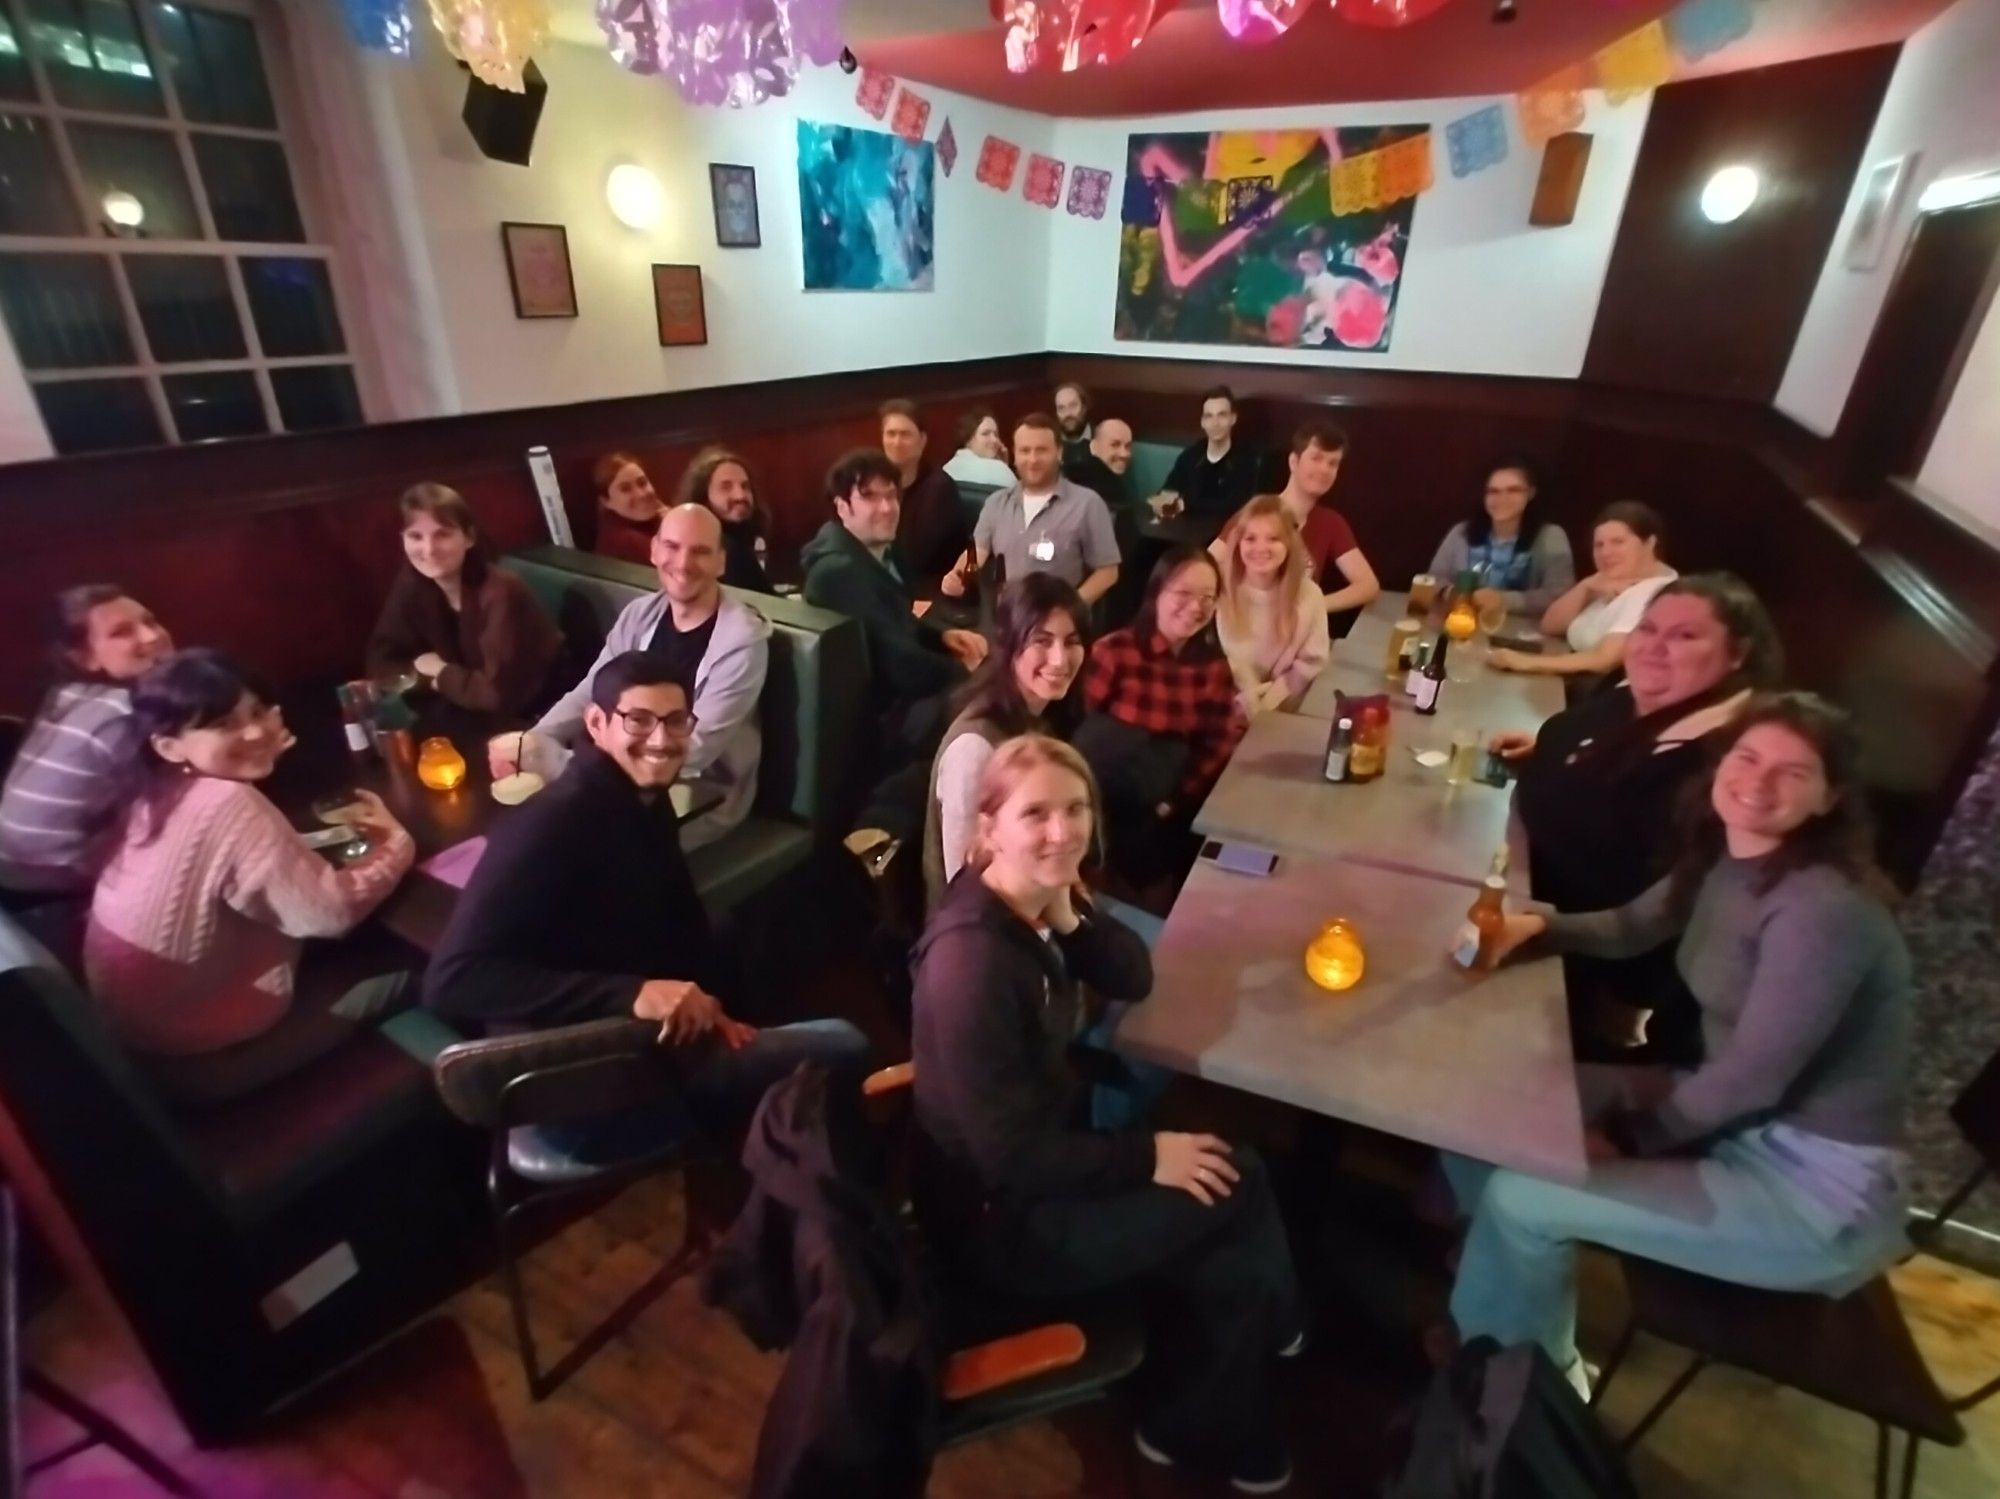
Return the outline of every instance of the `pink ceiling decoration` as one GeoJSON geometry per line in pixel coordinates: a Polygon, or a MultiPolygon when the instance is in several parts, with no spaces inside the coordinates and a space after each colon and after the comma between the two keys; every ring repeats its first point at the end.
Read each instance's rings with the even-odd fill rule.
{"type": "Polygon", "coordinates": [[[840,55],[839,0],[598,0],[597,17],[617,62],[636,73],[666,76],[686,99],[695,104],[741,107],[790,93],[802,63],[828,64],[840,55]]]}
{"type": "Polygon", "coordinates": [[[1334,10],[1339,17],[1355,24],[1383,28],[1399,27],[1423,20],[1440,10],[1450,0],[1332,0],[1334,10]]]}
{"type": "Polygon", "coordinates": [[[1255,44],[1269,41],[1287,32],[1306,15],[1315,0],[1217,0],[1218,15],[1224,29],[1233,40],[1255,44]]]}
{"type": "Polygon", "coordinates": [[[1067,72],[1095,64],[1109,64],[1123,60],[1136,50],[1159,15],[1169,8],[1170,0],[991,0],[991,11],[1005,29],[1003,47],[1008,69],[1016,74],[1054,68],[1067,72]]]}

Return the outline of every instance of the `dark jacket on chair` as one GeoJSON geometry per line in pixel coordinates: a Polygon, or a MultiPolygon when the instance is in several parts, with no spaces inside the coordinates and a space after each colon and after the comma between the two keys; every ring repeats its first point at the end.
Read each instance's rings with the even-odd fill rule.
{"type": "Polygon", "coordinates": [[[790,1346],[785,1369],[768,1403],[749,1491],[750,1499],[813,1499],[844,1495],[916,1499],[924,1492],[934,1445],[942,1357],[939,1309],[900,1225],[886,1205],[877,1168],[851,1097],[831,1097],[825,1072],[803,1067],[767,1092],[752,1122],[742,1157],[753,1183],[750,1199],[721,1243],[703,1277],[703,1299],[730,1312],[750,1339],[765,1350],[790,1346]]]}
{"type": "Polygon", "coordinates": [[[856,618],[864,630],[877,709],[886,713],[945,692],[965,679],[964,669],[944,647],[939,633],[923,625],[912,613],[911,573],[893,545],[881,561],[837,521],[828,521],[801,551],[806,602],[856,618]]]}

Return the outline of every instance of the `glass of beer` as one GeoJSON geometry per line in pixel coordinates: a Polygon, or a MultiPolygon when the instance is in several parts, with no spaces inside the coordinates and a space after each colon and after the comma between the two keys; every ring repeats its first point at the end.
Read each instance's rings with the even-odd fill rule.
{"type": "Polygon", "coordinates": [[[1406,618],[1396,622],[1388,632],[1384,663],[1385,680],[1400,683],[1406,671],[1405,654],[1414,643],[1421,630],[1421,624],[1416,619],[1406,618]]]}
{"type": "Polygon", "coordinates": [[[1479,626],[1482,632],[1489,637],[1502,632],[1507,624],[1508,614],[1504,599],[1495,599],[1483,605],[1479,613],[1479,626]]]}
{"type": "Polygon", "coordinates": [[[1408,611],[1414,618],[1428,616],[1435,603],[1440,589],[1440,580],[1433,575],[1425,573],[1414,576],[1411,582],[1408,599],[1408,611]]]}
{"type": "Polygon", "coordinates": [[[1454,786],[1463,785],[1476,776],[1479,767],[1481,736],[1477,729],[1459,729],[1452,733],[1446,775],[1447,784],[1454,786]]]}

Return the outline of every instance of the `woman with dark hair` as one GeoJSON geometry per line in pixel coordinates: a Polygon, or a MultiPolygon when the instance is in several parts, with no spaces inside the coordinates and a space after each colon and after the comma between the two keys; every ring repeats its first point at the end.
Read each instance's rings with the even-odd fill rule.
{"type": "Polygon", "coordinates": [[[563,639],[523,581],[490,562],[468,503],[454,490],[436,483],[419,483],[401,496],[402,542],[406,562],[392,586],[366,650],[369,675],[382,680],[411,670],[448,702],[469,710],[512,717],[527,713],[542,696],[563,639]]]}
{"type": "Polygon", "coordinates": [[[1480,609],[1497,602],[1509,612],[1540,616],[1576,583],[1570,542],[1562,528],[1542,515],[1537,472],[1527,460],[1511,456],[1489,467],[1480,503],[1445,535],[1427,571],[1447,584],[1467,571],[1478,578],[1475,600],[1480,609]]]}
{"type": "Polygon", "coordinates": [[[1501,647],[1488,653],[1489,664],[1498,669],[1527,673],[1581,676],[1614,674],[1621,663],[1627,637],[1655,593],[1678,574],[1658,556],[1664,524],[1656,511],[1642,503],[1623,501],[1605,507],[1594,524],[1592,536],[1594,571],[1556,598],[1544,611],[1539,625],[1546,635],[1563,637],[1569,650],[1534,654],[1501,647]]]}
{"type": "Polygon", "coordinates": [[[121,790],[119,774],[133,742],[130,685],[173,649],[170,635],[149,610],[114,584],[87,584],[65,590],[54,599],[47,631],[55,680],[20,745],[0,793],[0,889],[24,893],[77,895],[88,891],[113,840],[121,790]]]}
{"type": "Polygon", "coordinates": [[[1678,938],[1677,963],[1700,1004],[1706,1059],[1693,1070],[1580,1067],[1590,1174],[1579,1186],[1447,1158],[1446,1171],[1471,1222],[1451,1303],[1458,1335],[1540,1343],[1562,1370],[1580,1371],[1574,1340],[1574,1246],[1585,1242],[1747,1286],[1841,1297],[1881,1271],[1902,1251],[1907,1192],[1904,1120],[1911,1047],[1910,964],[1875,866],[1856,737],[1841,711],[1806,693],[1757,698],[1723,737],[1713,772],[1690,801],[1686,851],[1672,875],[1620,908],[1568,915],[1544,907],[1508,916],[1496,947],[1498,958],[1540,936],[1556,949],[1619,957],[1678,938]]]}
{"type": "Polygon", "coordinates": [[[966,860],[977,817],[977,790],[983,771],[1001,742],[1035,731],[1066,740],[1078,714],[1071,691],[1085,660],[1090,612],[1072,586],[1051,574],[1031,573],[1007,583],[997,603],[992,634],[996,646],[952,702],[955,714],[943,736],[932,765],[925,826],[923,861],[927,908],[935,906],[966,860]]]}
{"type": "Polygon", "coordinates": [[[147,673],[132,690],[137,742],[128,764],[130,803],[121,838],[96,886],[83,951],[88,984],[113,1028],[169,1093],[188,1102],[216,1101],[250,1091],[313,1060],[408,998],[408,974],[358,976],[352,961],[302,959],[303,939],[339,937],[354,929],[389,893],[414,862],[414,843],[377,796],[362,790],[342,817],[368,840],[367,852],[338,869],[314,852],[255,784],[269,776],[288,742],[263,693],[220,653],[195,649],[175,655],[147,673]]]}
{"type": "Polygon", "coordinates": [[[595,551],[599,554],[650,566],[651,542],[665,507],[638,457],[627,451],[615,451],[599,457],[592,470],[593,487],[597,497],[595,551]]]}
{"type": "Polygon", "coordinates": [[[961,418],[956,431],[956,451],[943,467],[947,475],[959,482],[1003,488],[1016,483],[1016,475],[1007,461],[1007,449],[997,416],[990,408],[978,407],[969,411],[961,418]]]}
{"type": "Polygon", "coordinates": [[[711,446],[698,453],[682,476],[675,503],[703,505],[714,513],[722,524],[725,564],[721,581],[727,586],[768,594],[776,593],[767,574],[769,514],[758,497],[746,461],[725,447],[711,446]]]}
{"type": "MultiPolygon", "coordinates": [[[[1687,785],[1705,771],[1704,746],[1731,724],[1753,691],[1776,689],[1783,677],[1783,654],[1775,627],[1754,592],[1731,574],[1678,577],[1661,588],[1629,636],[1623,681],[1584,698],[1546,722],[1537,733],[1509,732],[1495,736],[1490,748],[1520,766],[1514,808],[1516,838],[1525,841],[1532,894],[1562,913],[1592,910],[1633,900],[1665,873],[1673,856],[1674,811],[1687,785]]],[[[1584,1056],[1632,1043],[1646,1011],[1654,1013],[1648,1042],[1661,1061],[1688,1066],[1699,1059],[1699,1017],[1674,968],[1670,947],[1613,962],[1578,954],[1564,959],[1574,1036],[1584,1056]]]]}

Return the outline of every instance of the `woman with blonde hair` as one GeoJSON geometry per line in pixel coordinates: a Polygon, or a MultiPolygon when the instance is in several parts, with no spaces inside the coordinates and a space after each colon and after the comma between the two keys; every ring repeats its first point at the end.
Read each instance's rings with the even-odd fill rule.
{"type": "Polygon", "coordinates": [[[1312,576],[1311,562],[1295,525],[1278,495],[1265,494],[1251,498],[1211,547],[1221,570],[1222,586],[1216,618],[1217,630],[1247,717],[1295,704],[1329,661],[1331,645],[1324,597],[1312,576]]]}
{"type": "Polygon", "coordinates": [[[1149,1327],[1149,1357],[1157,1372],[1134,1440],[1149,1461],[1213,1466],[1247,1492],[1275,1492],[1290,1474],[1274,1411],[1269,1360],[1302,1344],[1301,1310],[1292,1260],[1267,1173],[1256,1155],[1207,1134],[1085,1128],[1069,1052],[1085,1028],[1084,990],[1111,1000],[1141,1001],[1152,987],[1151,961],[1142,940],[1082,894],[1081,872],[1098,836],[1098,794],[1082,756],[1057,740],[1032,733],[1001,744],[980,776],[977,823],[967,863],[952,880],[914,951],[915,1193],[928,1233],[962,1273],[1004,1294],[1032,1298],[1086,1295],[1121,1286],[1142,1286],[1162,1312],[1149,1327]]]}

